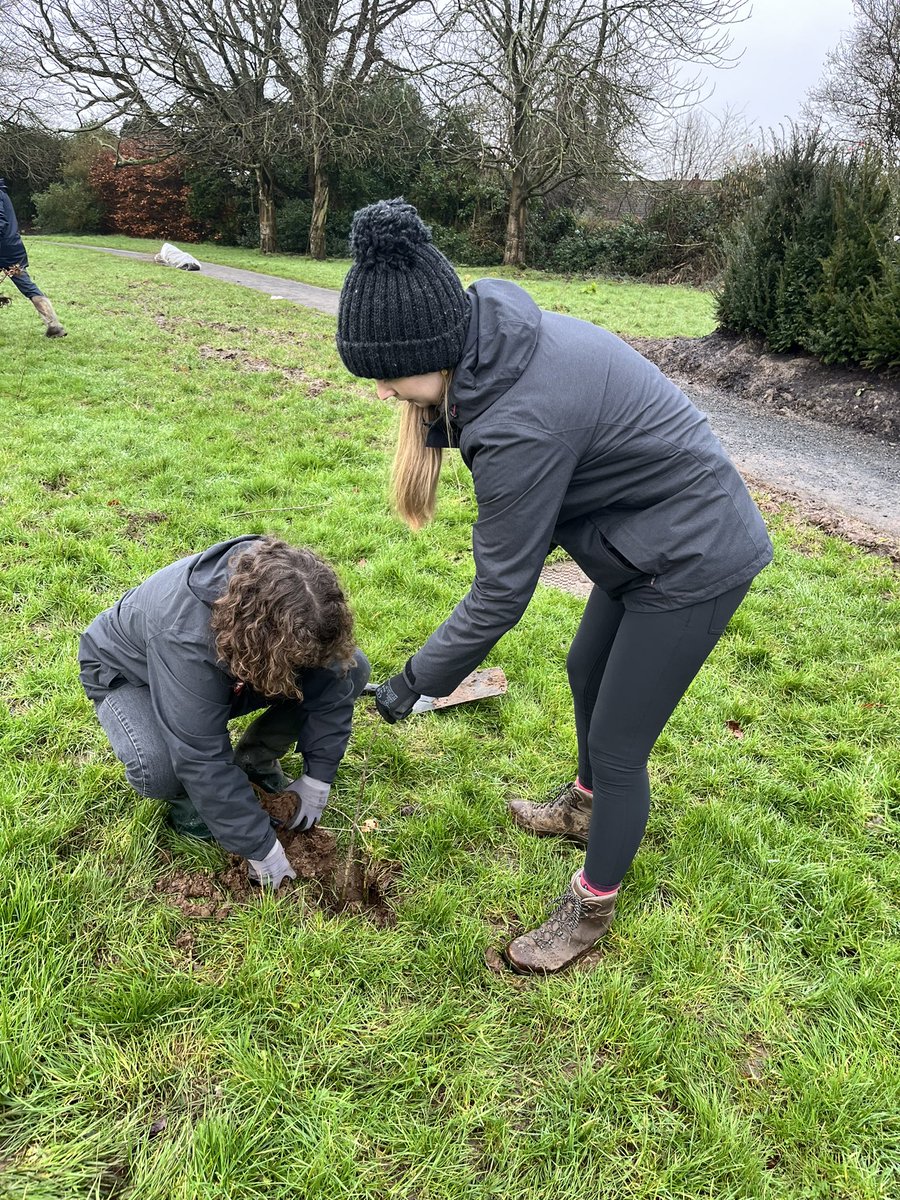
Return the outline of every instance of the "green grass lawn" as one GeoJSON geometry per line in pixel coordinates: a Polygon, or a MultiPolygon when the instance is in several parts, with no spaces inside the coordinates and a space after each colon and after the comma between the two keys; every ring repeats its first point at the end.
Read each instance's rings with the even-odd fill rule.
{"type": "Polygon", "coordinates": [[[353,816],[372,857],[397,864],[394,928],[319,911],[312,889],[238,908],[224,921],[192,921],[153,892],[171,861],[211,870],[219,854],[167,834],[160,805],[132,794],[77,683],[76,637],[97,612],[154,569],[223,537],[268,529],[331,558],[349,590],[376,679],[397,670],[468,586],[473,505],[467,472],[451,459],[435,525],[414,537],[390,515],[384,494],[395,413],[338,364],[331,319],[202,277],[34,241],[32,267],[71,332],[67,341],[49,342],[25,301],[0,312],[0,400],[4,429],[0,491],[0,878],[2,1013],[0,1044],[0,1195],[31,1200],[344,1200],[597,1197],[603,1200],[894,1200],[900,1193],[899,717],[900,580],[886,563],[779,515],[771,518],[778,551],[660,740],[651,762],[655,797],[647,838],[623,890],[620,914],[597,969],[534,982],[489,970],[484,952],[536,921],[579,863],[578,851],[517,831],[504,810],[509,793],[535,797],[574,773],[574,736],[563,663],[582,603],[545,587],[491,657],[510,677],[508,697],[387,727],[364,701],[327,820],[347,845],[353,816]]]}
{"type": "MultiPolygon", "coordinates": [[[[612,281],[602,278],[561,277],[538,271],[523,271],[513,268],[458,268],[465,286],[483,276],[511,278],[527,289],[542,308],[566,313],[597,323],[620,335],[639,337],[703,336],[715,328],[715,302],[711,292],[689,287],[651,285],[635,282],[612,281]]],[[[321,262],[299,255],[262,255],[258,251],[203,243],[189,248],[201,261],[262,272],[321,287],[339,289],[351,262],[344,259],[321,262]]],[[[86,235],[70,239],[52,238],[53,242],[74,242],[154,254],[160,249],[161,241],[120,236],[86,235]]],[[[40,246],[42,239],[30,239],[29,245],[40,246]]]]}

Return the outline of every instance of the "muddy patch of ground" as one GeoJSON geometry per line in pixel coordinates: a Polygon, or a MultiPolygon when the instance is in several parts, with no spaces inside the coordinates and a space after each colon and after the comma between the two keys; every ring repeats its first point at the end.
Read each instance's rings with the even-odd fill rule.
{"type": "MultiPolygon", "coordinates": [[[[286,903],[311,902],[330,913],[363,915],[379,927],[394,925],[396,918],[389,900],[391,885],[398,871],[392,864],[373,862],[363,851],[342,849],[332,831],[316,828],[307,833],[292,833],[283,826],[293,813],[296,801],[291,794],[273,795],[258,791],[260,801],[278,826],[278,834],[290,864],[297,873],[297,881],[283,883],[277,895],[286,903]]],[[[186,916],[197,919],[220,921],[226,919],[236,906],[256,902],[261,890],[248,881],[246,860],[231,854],[226,866],[219,872],[173,870],[156,883],[155,890],[159,896],[186,916]]]]}
{"type": "Polygon", "coordinates": [[[123,512],[121,515],[126,519],[125,534],[130,540],[141,541],[144,533],[149,527],[164,523],[169,519],[163,513],[151,511],[145,512],[123,512]]]}
{"type": "Polygon", "coordinates": [[[291,383],[302,384],[310,397],[316,397],[330,385],[328,381],[310,375],[301,368],[278,367],[268,360],[254,357],[239,349],[209,347],[204,345],[199,348],[200,357],[205,360],[232,364],[239,369],[254,372],[263,372],[272,371],[280,373],[285,380],[291,383]]]}
{"type": "Polygon", "coordinates": [[[806,353],[771,353],[762,342],[730,336],[717,331],[703,338],[627,339],[637,350],[677,381],[724,390],[776,411],[799,412],[823,422],[868,433],[891,442],[900,441],[900,372],[867,371],[857,368],[825,365],[806,353]]]}
{"type": "Polygon", "coordinates": [[[203,345],[199,349],[199,354],[202,359],[228,363],[232,363],[247,371],[263,372],[273,370],[273,366],[268,360],[256,358],[243,351],[234,349],[217,348],[203,345]]]}

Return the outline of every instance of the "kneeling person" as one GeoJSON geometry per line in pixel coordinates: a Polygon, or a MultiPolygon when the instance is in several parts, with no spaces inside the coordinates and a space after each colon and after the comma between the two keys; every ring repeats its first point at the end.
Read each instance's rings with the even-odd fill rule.
{"type": "Polygon", "coordinates": [[[171,823],[180,832],[218,841],[225,849],[248,859],[250,879],[275,888],[295,874],[250,783],[274,792],[291,790],[299,801],[288,828],[307,831],[319,820],[350,735],[354,702],[369,678],[369,662],[353,641],[353,618],[333,568],[309,550],[291,547],[277,538],[248,535],[220,543],[161,569],[97,617],[80,638],[81,681],[131,785],[142,795],[169,801],[171,823]],[[227,722],[259,708],[264,709],[233,749],[227,722]],[[304,775],[290,782],[278,760],[294,746],[304,759],[304,775]]]}

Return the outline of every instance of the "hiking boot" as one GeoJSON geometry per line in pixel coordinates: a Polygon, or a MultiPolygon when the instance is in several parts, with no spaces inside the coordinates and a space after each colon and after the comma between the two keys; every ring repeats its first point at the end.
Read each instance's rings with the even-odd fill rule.
{"type": "Polygon", "coordinates": [[[169,825],[178,833],[184,836],[194,837],[205,841],[215,841],[214,837],[190,799],[185,793],[170,800],[167,818],[169,825]]]}
{"type": "Polygon", "coordinates": [[[587,890],[580,882],[581,869],[572,878],[568,890],[554,901],[555,907],[546,921],[536,929],[513,940],[504,951],[504,956],[513,970],[521,974],[548,974],[558,972],[568,967],[590,951],[611,926],[615,912],[616,896],[599,897],[587,890]]]}
{"type": "Polygon", "coordinates": [[[249,781],[271,794],[278,794],[286,790],[290,781],[281,766],[277,759],[265,764],[252,764],[247,761],[236,758],[235,762],[246,775],[249,781]]]}
{"type": "Polygon", "coordinates": [[[574,782],[564,785],[544,802],[534,802],[518,799],[508,801],[508,807],[516,823],[521,827],[539,836],[560,836],[583,846],[587,845],[592,808],[592,797],[574,782]]]}
{"type": "Polygon", "coordinates": [[[67,336],[67,332],[61,324],[49,299],[45,296],[36,296],[32,298],[32,302],[45,324],[45,335],[50,338],[59,338],[67,336]]]}

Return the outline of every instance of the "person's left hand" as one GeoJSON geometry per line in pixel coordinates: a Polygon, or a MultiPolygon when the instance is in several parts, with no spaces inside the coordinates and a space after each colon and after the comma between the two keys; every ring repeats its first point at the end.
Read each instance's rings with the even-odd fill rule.
{"type": "Polygon", "coordinates": [[[408,662],[403,671],[378,687],[375,693],[376,708],[384,720],[392,724],[409,716],[420,697],[421,693],[414,689],[408,662]]]}

